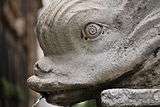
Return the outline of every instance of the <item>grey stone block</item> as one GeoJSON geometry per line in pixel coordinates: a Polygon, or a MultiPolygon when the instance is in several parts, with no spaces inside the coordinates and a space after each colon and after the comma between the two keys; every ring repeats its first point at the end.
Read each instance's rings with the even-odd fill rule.
{"type": "Polygon", "coordinates": [[[104,107],[151,107],[155,106],[160,107],[160,89],[111,89],[103,91],[101,95],[102,105],[104,107]]]}

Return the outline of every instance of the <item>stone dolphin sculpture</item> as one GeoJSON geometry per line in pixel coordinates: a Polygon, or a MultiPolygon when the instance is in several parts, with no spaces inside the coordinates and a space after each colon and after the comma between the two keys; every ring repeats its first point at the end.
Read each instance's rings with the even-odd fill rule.
{"type": "MultiPolygon", "coordinates": [[[[49,6],[42,10],[38,18],[37,27],[37,33],[39,42],[45,56],[36,63],[34,69],[34,75],[29,78],[28,81],[29,87],[35,91],[41,93],[49,103],[61,105],[69,105],[92,98],[96,98],[97,94],[96,93],[106,85],[130,72],[139,72],[138,68],[148,60],[150,56],[157,55],[160,45],[160,0],[53,0],[49,6]]],[[[105,89],[110,88],[106,86],[105,89]]]]}

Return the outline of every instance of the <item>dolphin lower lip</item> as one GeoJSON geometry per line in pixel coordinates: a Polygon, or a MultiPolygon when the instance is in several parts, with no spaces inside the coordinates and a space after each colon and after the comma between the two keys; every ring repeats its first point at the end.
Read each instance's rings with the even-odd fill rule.
{"type": "Polygon", "coordinates": [[[66,94],[64,93],[59,94],[61,93],[57,94],[53,93],[55,94],[49,93],[51,94],[44,94],[44,93],[41,95],[45,98],[48,103],[55,105],[59,105],[64,106],[72,104],[68,101],[71,101],[68,99],[71,99],[67,97],[67,92],[66,94]]]}
{"type": "Polygon", "coordinates": [[[91,99],[95,99],[96,97],[96,93],[97,93],[96,91],[94,95],[93,95],[92,91],[86,89],[83,89],[79,90],[71,90],[63,91],[63,93],[61,89],[61,92],[40,92],[43,97],[45,98],[48,103],[55,105],[66,106],[70,106],[70,105],[78,103],[84,101],[91,99]]]}
{"type": "Polygon", "coordinates": [[[75,90],[56,90],[58,91],[49,92],[45,91],[47,92],[38,92],[44,97],[51,95],[53,96],[56,95],[64,94],[69,92],[73,92],[75,90]]]}
{"type": "MultiPolygon", "coordinates": [[[[64,105],[65,104],[66,105],[67,104],[66,100],[70,98],[67,97],[67,92],[65,93],[66,92],[62,93],[58,92],[60,93],[52,92],[41,92],[43,93],[39,93],[46,99],[47,102],[52,104],[59,105],[64,105]],[[63,99],[63,100],[62,101],[62,99],[63,99]]],[[[71,91],[70,93],[72,93],[71,91]]],[[[74,92],[73,91],[73,93],[74,93],[74,92]]]]}

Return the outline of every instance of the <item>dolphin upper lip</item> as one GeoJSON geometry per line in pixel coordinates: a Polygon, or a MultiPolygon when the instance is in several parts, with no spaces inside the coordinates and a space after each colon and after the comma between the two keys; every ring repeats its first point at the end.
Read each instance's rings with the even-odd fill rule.
{"type": "Polygon", "coordinates": [[[65,91],[63,90],[68,91],[76,90],[79,89],[77,90],[85,89],[90,86],[93,87],[93,85],[85,84],[66,84],[56,81],[52,82],[54,81],[49,81],[49,78],[45,79],[47,78],[44,78],[38,77],[34,75],[32,76],[27,80],[28,84],[28,86],[32,89],[37,92],[45,92],[56,93],[60,94],[58,93],[62,93],[65,91]]]}
{"type": "Polygon", "coordinates": [[[54,86],[53,82],[49,83],[46,83],[46,81],[43,85],[42,80],[44,83],[44,79],[40,78],[42,77],[33,76],[28,79],[28,84],[31,89],[39,93],[45,98],[47,102],[53,104],[58,105],[56,104],[64,106],[77,103],[81,101],[84,101],[90,99],[95,98],[96,92],[96,87],[91,86],[93,87],[91,88],[90,86],[78,84],[70,84],[70,85],[59,83],[61,84],[55,84],[54,86]],[[95,92],[95,94],[91,94],[94,90],[95,92]],[[81,97],[76,97],[79,96],[81,97]]]}

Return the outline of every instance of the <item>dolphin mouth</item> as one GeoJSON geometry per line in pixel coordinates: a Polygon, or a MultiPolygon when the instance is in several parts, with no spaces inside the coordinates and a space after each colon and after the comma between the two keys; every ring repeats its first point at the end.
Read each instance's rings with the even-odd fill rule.
{"type": "Polygon", "coordinates": [[[100,65],[98,66],[93,66],[99,62],[104,62],[104,60],[105,58],[100,57],[102,56],[95,55],[93,56],[79,56],[75,58],[66,59],[66,57],[63,57],[58,59],[54,58],[54,61],[47,57],[46,57],[42,60],[39,61],[38,69],[34,69],[34,75],[30,77],[27,81],[28,82],[28,86],[33,90],[37,92],[48,92],[63,93],[63,90],[75,90],[84,89],[90,87],[94,87],[98,84],[100,84],[96,82],[99,80],[101,81],[101,77],[100,79],[98,75],[97,77],[98,70],[104,69],[102,67],[100,68],[99,66],[103,66],[103,63],[99,64],[100,65]],[[59,92],[56,91],[58,90],[59,92]]]}
{"type": "MultiPolygon", "coordinates": [[[[73,60],[66,62],[67,61],[62,61],[66,63],[63,66],[57,65],[52,61],[51,62],[49,58],[47,58],[40,62],[45,62],[43,66],[47,68],[48,71],[48,65],[55,65],[54,67],[58,68],[57,69],[55,72],[53,67],[53,71],[49,72],[44,72],[45,69],[37,70],[36,73],[34,72],[35,75],[32,76],[27,80],[28,86],[29,87],[33,90],[39,93],[45,98],[48,103],[55,105],[64,106],[68,106],[81,102],[92,99],[95,99],[98,94],[95,94],[99,92],[99,88],[95,83],[89,82],[93,79],[91,78],[89,78],[91,71],[90,69],[86,69],[87,67],[86,61],[83,59],[87,59],[85,58],[80,58],[76,60],[73,61],[73,60]],[[65,73],[68,75],[63,75],[63,73],[65,73]],[[70,73],[71,69],[73,71],[70,73]],[[94,95],[93,93],[94,91],[94,95]]],[[[41,65],[41,63],[39,63],[39,67],[37,68],[44,68],[41,65]]],[[[55,59],[56,61],[54,62],[58,61],[55,59]]],[[[59,61],[60,61],[62,60],[58,60],[59,61]]]]}

